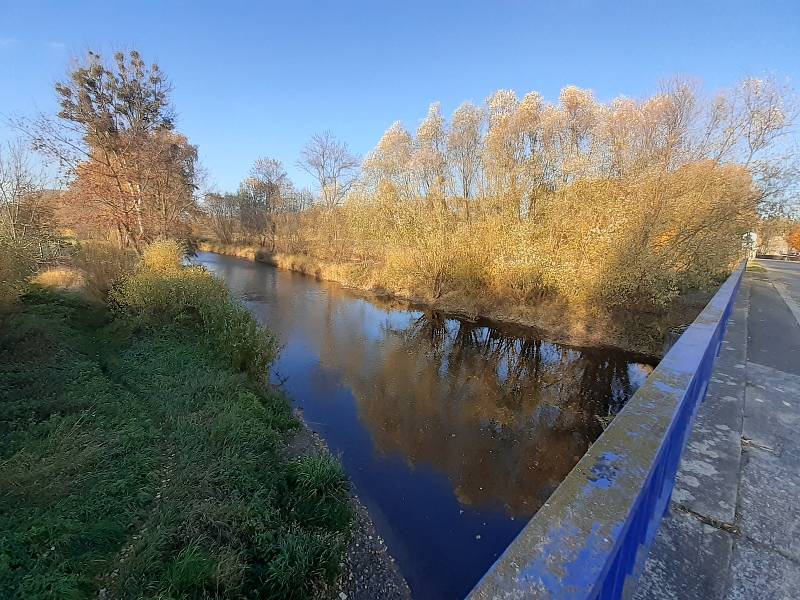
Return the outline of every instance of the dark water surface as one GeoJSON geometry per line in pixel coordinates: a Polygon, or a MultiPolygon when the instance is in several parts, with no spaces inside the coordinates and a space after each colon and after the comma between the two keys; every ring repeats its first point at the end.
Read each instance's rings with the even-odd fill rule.
{"type": "Polygon", "coordinates": [[[261,322],[276,332],[285,346],[271,373],[273,382],[281,383],[312,429],[318,432],[341,461],[417,598],[462,598],[538,509],[602,431],[597,417],[616,413],[652,370],[645,357],[603,348],[572,348],[537,339],[527,330],[495,327],[447,318],[438,313],[403,309],[355,296],[339,286],[253,262],[202,252],[197,260],[223,278],[261,322]]]}

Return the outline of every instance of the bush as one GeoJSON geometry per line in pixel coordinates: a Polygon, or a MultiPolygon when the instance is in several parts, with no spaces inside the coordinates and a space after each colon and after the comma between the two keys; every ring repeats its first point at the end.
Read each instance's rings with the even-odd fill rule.
{"type": "Polygon", "coordinates": [[[146,322],[162,324],[176,321],[194,328],[203,334],[219,353],[225,357],[233,367],[257,378],[264,378],[267,367],[275,358],[278,350],[277,340],[270,333],[261,327],[247,310],[232,299],[224,283],[201,267],[187,267],[170,270],[169,261],[169,250],[159,244],[147,260],[148,252],[140,270],[114,287],[111,293],[112,300],[121,308],[137,315],[146,322]]]}
{"type": "Polygon", "coordinates": [[[174,274],[178,272],[181,268],[185,252],[184,247],[178,242],[173,239],[154,242],[146,247],[143,254],[143,267],[147,270],[155,273],[174,274]]]}
{"type": "Polygon", "coordinates": [[[74,268],[66,267],[56,267],[40,271],[32,280],[33,283],[47,287],[77,292],[84,290],[86,286],[86,279],[84,275],[81,271],[74,268]]]}
{"type": "Polygon", "coordinates": [[[14,303],[24,290],[26,279],[34,272],[36,265],[35,254],[28,247],[3,240],[0,244],[0,305],[6,305],[14,303]]]}
{"type": "Polygon", "coordinates": [[[81,241],[72,258],[73,266],[85,274],[87,294],[99,300],[105,299],[113,285],[125,276],[133,272],[138,261],[138,257],[135,252],[129,249],[123,249],[110,242],[98,240],[81,241]]]}

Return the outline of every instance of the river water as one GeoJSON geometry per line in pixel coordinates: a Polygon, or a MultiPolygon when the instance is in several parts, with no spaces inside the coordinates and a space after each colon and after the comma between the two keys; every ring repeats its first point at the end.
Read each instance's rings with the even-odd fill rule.
{"type": "Polygon", "coordinates": [[[465,595],[555,489],[602,430],[599,418],[616,413],[651,372],[653,362],[645,357],[606,348],[574,348],[538,339],[530,330],[463,321],[432,312],[360,297],[340,286],[254,262],[202,252],[196,260],[225,280],[256,317],[278,335],[284,347],[272,370],[271,380],[284,388],[311,428],[320,434],[340,460],[417,598],[461,598],[465,595]]]}

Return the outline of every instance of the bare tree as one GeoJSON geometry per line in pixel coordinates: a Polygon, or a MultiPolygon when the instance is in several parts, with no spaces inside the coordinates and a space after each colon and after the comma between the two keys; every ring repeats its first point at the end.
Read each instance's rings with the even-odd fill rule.
{"type": "Polygon", "coordinates": [[[242,185],[248,188],[268,214],[286,211],[286,204],[292,188],[292,184],[280,160],[269,158],[260,158],[255,161],[248,177],[242,185]]]}
{"type": "Polygon", "coordinates": [[[319,134],[314,134],[302,151],[298,166],[315,178],[320,190],[320,198],[323,205],[327,208],[332,208],[340,204],[349,190],[358,175],[358,158],[350,153],[346,143],[338,140],[329,130],[319,134]]]}
{"type": "Polygon", "coordinates": [[[5,148],[0,147],[0,236],[14,243],[25,241],[42,228],[45,217],[44,196],[45,180],[43,174],[35,170],[31,165],[30,158],[21,141],[8,142],[5,148]]]}
{"type": "Polygon", "coordinates": [[[232,243],[235,239],[235,234],[238,226],[240,202],[238,194],[231,194],[207,193],[204,198],[203,205],[203,212],[208,216],[208,225],[220,241],[226,244],[232,243]]]}

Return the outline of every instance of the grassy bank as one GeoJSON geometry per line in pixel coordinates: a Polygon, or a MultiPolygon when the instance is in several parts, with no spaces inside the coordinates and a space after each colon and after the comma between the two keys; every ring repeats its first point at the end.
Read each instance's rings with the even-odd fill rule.
{"type": "Polygon", "coordinates": [[[310,255],[272,252],[265,248],[244,244],[224,244],[203,240],[198,245],[199,250],[262,262],[283,269],[298,272],[322,280],[331,281],[378,296],[393,298],[473,319],[480,317],[532,327],[540,331],[553,341],[576,345],[612,346],[654,356],[663,355],[665,339],[669,331],[691,323],[711,296],[711,292],[697,292],[680,297],[668,307],[660,310],[610,309],[571,304],[557,298],[542,298],[535,301],[523,302],[510,298],[483,295],[480,290],[434,295],[426,293],[422,290],[391,286],[379,274],[381,266],[365,261],[338,262],[322,260],[310,255]]]}
{"type": "Polygon", "coordinates": [[[322,454],[290,460],[283,454],[286,441],[299,426],[284,399],[267,390],[241,366],[230,361],[188,300],[180,311],[161,321],[130,306],[121,312],[68,294],[35,288],[0,314],[0,583],[0,598],[144,598],[311,597],[335,578],[350,528],[347,482],[339,464],[322,454]]]}

